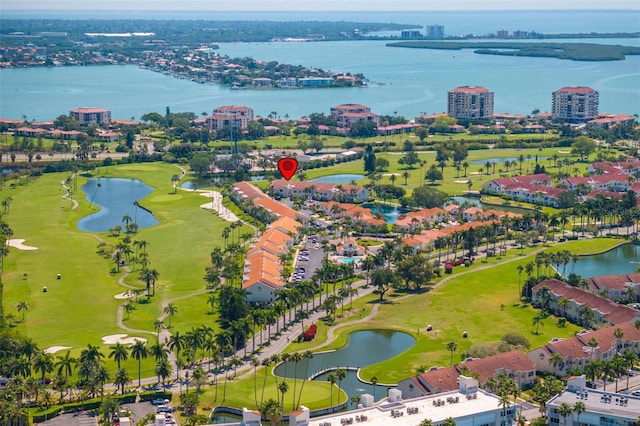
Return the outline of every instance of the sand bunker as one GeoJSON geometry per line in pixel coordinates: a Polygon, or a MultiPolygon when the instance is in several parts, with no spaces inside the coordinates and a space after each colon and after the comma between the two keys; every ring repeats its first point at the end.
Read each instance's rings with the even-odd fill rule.
{"type": "Polygon", "coordinates": [[[24,245],[23,242],[24,244],[25,239],[12,239],[7,241],[7,245],[16,248],[20,250],[38,250],[38,248],[33,246],[24,245]]]}
{"type": "Polygon", "coordinates": [[[572,152],[569,150],[559,150],[556,152],[563,154],[569,154],[572,152]]]}
{"type": "Polygon", "coordinates": [[[147,343],[147,339],[139,337],[127,337],[127,334],[113,334],[115,335],[110,335],[102,337],[103,344],[114,344],[119,343],[124,345],[129,344],[133,344],[137,341],[142,341],[140,342],[147,343]]]}
{"type": "Polygon", "coordinates": [[[455,180],[454,183],[465,184],[466,184],[470,181],[466,180],[455,180]]]}
{"type": "Polygon", "coordinates": [[[127,299],[132,297],[132,292],[130,291],[125,291],[127,292],[120,293],[115,295],[114,298],[119,299],[127,299]]]}
{"type": "Polygon", "coordinates": [[[44,352],[49,354],[53,354],[59,351],[67,349],[71,349],[71,347],[63,346],[51,346],[51,347],[44,349],[44,352]]]}

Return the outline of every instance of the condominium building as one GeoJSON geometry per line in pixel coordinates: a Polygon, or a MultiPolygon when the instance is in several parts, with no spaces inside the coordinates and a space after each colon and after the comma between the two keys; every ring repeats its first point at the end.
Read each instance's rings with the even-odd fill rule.
{"type": "Polygon", "coordinates": [[[494,93],[486,88],[478,86],[462,86],[454,89],[448,92],[448,115],[456,118],[467,119],[492,119],[494,110],[494,93]]]}
{"type": "Polygon", "coordinates": [[[80,107],[82,108],[77,108],[70,111],[70,117],[76,120],[82,125],[92,125],[90,124],[106,125],[110,124],[111,120],[111,111],[105,109],[89,107],[80,107]]]}
{"type": "Polygon", "coordinates": [[[221,106],[214,109],[212,115],[206,118],[206,126],[211,130],[218,130],[228,126],[233,126],[241,129],[245,129],[248,127],[248,123],[254,118],[254,114],[253,109],[245,106],[233,105],[228,106],[221,106]]]}
{"type": "Polygon", "coordinates": [[[443,39],[444,37],[444,26],[442,25],[427,25],[426,30],[426,37],[430,39],[443,39]]]}
{"type": "Polygon", "coordinates": [[[376,127],[380,125],[380,119],[379,115],[372,113],[369,107],[358,104],[342,104],[331,108],[330,112],[332,116],[336,118],[338,127],[349,128],[356,122],[367,121],[372,121],[375,123],[376,127]]]}
{"type": "Polygon", "coordinates": [[[561,120],[568,123],[583,123],[598,118],[599,98],[599,93],[594,89],[587,87],[564,87],[553,92],[552,99],[552,119],[561,120]]]}

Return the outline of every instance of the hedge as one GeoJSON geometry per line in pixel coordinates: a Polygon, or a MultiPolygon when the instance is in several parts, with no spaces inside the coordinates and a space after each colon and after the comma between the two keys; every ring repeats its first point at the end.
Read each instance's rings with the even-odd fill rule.
{"type": "Polygon", "coordinates": [[[150,401],[154,399],[159,398],[171,400],[173,395],[171,392],[144,391],[146,392],[140,392],[140,401],[150,401]]]}
{"type": "Polygon", "coordinates": [[[54,406],[31,416],[32,423],[38,423],[55,417],[63,411],[64,406],[54,406]]]}

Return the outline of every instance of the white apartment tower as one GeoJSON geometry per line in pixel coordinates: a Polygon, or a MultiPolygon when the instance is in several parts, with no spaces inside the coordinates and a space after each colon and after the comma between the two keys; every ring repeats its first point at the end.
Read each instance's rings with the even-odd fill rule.
{"type": "Polygon", "coordinates": [[[456,118],[465,119],[492,119],[494,111],[494,93],[486,88],[478,86],[462,86],[454,89],[448,92],[448,115],[456,118]]]}
{"type": "Polygon", "coordinates": [[[599,106],[599,93],[594,89],[587,87],[564,87],[553,92],[552,103],[552,118],[569,123],[583,123],[597,118],[599,106]]]}

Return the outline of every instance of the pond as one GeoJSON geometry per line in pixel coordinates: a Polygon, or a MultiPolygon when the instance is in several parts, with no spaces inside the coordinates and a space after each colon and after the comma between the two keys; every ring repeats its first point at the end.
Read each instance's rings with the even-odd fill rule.
{"type": "Polygon", "coordinates": [[[631,273],[637,271],[640,266],[640,244],[634,243],[621,245],[604,253],[587,256],[580,256],[578,261],[573,266],[573,263],[569,263],[566,268],[565,273],[567,275],[572,272],[577,274],[584,278],[589,278],[595,276],[625,274],[631,273]]]}
{"type": "Polygon", "coordinates": [[[492,205],[482,202],[480,198],[474,197],[460,196],[450,197],[454,204],[461,205],[466,202],[467,203],[477,207],[496,210],[499,211],[510,212],[522,214],[530,210],[525,209],[512,206],[496,205],[492,205]]]}
{"type": "Polygon", "coordinates": [[[91,205],[100,207],[99,211],[81,219],[77,225],[80,230],[92,232],[106,232],[114,226],[120,226],[124,229],[123,217],[129,216],[133,222],[138,223],[138,230],[156,225],[158,221],[151,212],[142,207],[137,205],[137,201],[151,193],[154,189],[137,180],[118,178],[91,178],[81,188],[86,194],[86,199],[91,205]]]}
{"type": "MultiPolygon", "coordinates": [[[[367,330],[350,333],[348,344],[344,347],[335,351],[315,354],[312,359],[302,361],[295,367],[293,363],[284,363],[275,368],[275,374],[282,377],[299,378],[310,377],[327,368],[334,367],[363,367],[381,362],[394,357],[415,345],[414,337],[406,333],[389,330],[367,330]]],[[[365,393],[373,394],[373,385],[363,383],[358,380],[356,371],[348,370],[346,377],[341,383],[341,387],[350,396],[365,393]]],[[[387,387],[376,385],[375,396],[378,401],[387,395],[387,387]]],[[[326,380],[326,374],[314,378],[314,380],[326,380]]]]}
{"type": "Polygon", "coordinates": [[[308,180],[311,182],[325,183],[342,184],[348,184],[353,181],[357,181],[364,178],[366,176],[359,174],[337,174],[333,175],[330,175],[308,180]]]}
{"type": "Polygon", "coordinates": [[[392,224],[396,222],[399,215],[407,213],[411,210],[402,208],[395,206],[384,204],[370,203],[366,203],[361,206],[367,208],[372,211],[373,214],[381,213],[388,224],[392,224]]]}

